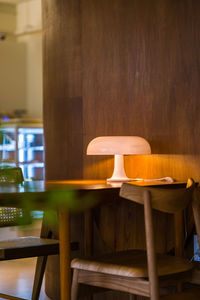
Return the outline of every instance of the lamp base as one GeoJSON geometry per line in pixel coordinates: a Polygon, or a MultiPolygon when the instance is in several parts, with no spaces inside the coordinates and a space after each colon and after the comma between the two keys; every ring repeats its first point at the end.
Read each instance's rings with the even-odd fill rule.
{"type": "Polygon", "coordinates": [[[116,178],[110,177],[112,178],[108,178],[107,181],[108,182],[125,182],[130,181],[133,179],[126,177],[128,178],[116,178]]]}
{"type": "Polygon", "coordinates": [[[124,159],[123,155],[115,154],[114,157],[114,168],[113,172],[112,177],[107,179],[108,182],[125,182],[131,180],[126,175],[124,168],[124,159]]]}

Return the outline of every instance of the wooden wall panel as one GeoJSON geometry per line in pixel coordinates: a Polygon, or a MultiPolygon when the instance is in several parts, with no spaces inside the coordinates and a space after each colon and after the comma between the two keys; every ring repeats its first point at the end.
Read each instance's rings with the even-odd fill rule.
{"type": "MultiPolygon", "coordinates": [[[[43,0],[44,44],[44,115],[46,170],[46,179],[89,178],[106,178],[111,176],[113,165],[113,157],[86,156],[86,147],[90,140],[100,135],[138,135],[147,139],[151,144],[153,155],[130,156],[125,158],[126,171],[130,177],[155,178],[167,176],[183,181],[190,177],[199,180],[200,176],[200,104],[199,100],[200,90],[199,82],[200,78],[200,0],[75,0],[43,0]]],[[[118,227],[120,234],[117,239],[111,237],[110,244],[119,249],[123,246],[128,249],[132,244],[144,242],[130,235],[127,227],[138,226],[137,219],[130,215],[129,222],[118,227]]],[[[107,228],[111,221],[115,222],[114,216],[104,209],[99,213],[106,218],[101,220],[101,232],[107,239],[107,228]]],[[[124,206],[121,212],[123,218],[125,210],[124,206]]]]}
{"type": "MultiPolygon", "coordinates": [[[[173,174],[179,181],[184,175],[174,172],[176,168],[174,154],[181,155],[178,159],[186,165],[190,162],[185,155],[195,155],[197,167],[199,163],[199,146],[198,139],[200,127],[199,120],[200,107],[199,102],[199,62],[200,41],[199,31],[200,19],[198,12],[200,4],[197,0],[171,1],[162,0],[144,1],[95,1],[84,1],[82,9],[83,96],[84,154],[88,143],[94,137],[104,135],[139,135],[147,138],[151,145],[153,154],[169,154],[168,159],[164,159],[166,167],[161,176],[173,174]]],[[[84,156],[84,177],[104,178],[111,175],[111,160],[104,157],[90,157],[84,156]]],[[[127,158],[128,162],[127,170],[131,177],[135,177],[135,157],[127,158]]],[[[151,173],[143,174],[138,164],[137,177],[145,177],[152,176],[151,173]]],[[[188,174],[186,167],[184,179],[194,174],[188,174]]],[[[159,161],[163,166],[163,159],[161,155],[159,161]]],[[[156,177],[160,175],[154,171],[156,177]]]]}
{"type": "MultiPolygon", "coordinates": [[[[172,159],[171,155],[198,155],[200,150],[198,139],[200,131],[199,117],[200,109],[199,100],[200,38],[199,29],[200,25],[199,8],[200,4],[198,0],[151,0],[125,0],[108,1],[104,0],[87,0],[65,1],[47,0],[43,2],[44,36],[44,116],[46,151],[47,178],[81,177],[94,178],[105,178],[112,169],[112,161],[103,157],[89,157],[85,155],[87,145],[92,138],[102,135],[139,135],[147,138],[151,145],[154,154],[169,154],[169,164],[172,159]],[[62,166],[63,159],[71,168],[64,167],[60,175],[56,170],[62,166]],[[69,153],[71,148],[68,140],[70,136],[74,142],[73,153],[69,153]],[[76,171],[72,174],[71,161],[76,161],[76,171]]],[[[134,171],[135,158],[131,157],[128,161],[128,172],[134,177],[134,171]]]]}
{"type": "Polygon", "coordinates": [[[193,131],[190,125],[194,111],[199,108],[197,104],[198,96],[199,39],[196,35],[199,24],[199,18],[193,18],[194,10],[198,11],[198,1],[150,1],[124,1],[91,1],[84,1],[83,12],[82,38],[83,44],[83,84],[84,106],[84,127],[86,135],[119,135],[124,133],[134,135],[142,135],[150,140],[154,153],[187,153],[193,151],[193,147],[188,145],[182,137],[190,137],[193,131]],[[94,129],[90,124],[96,124],[94,129]]]}
{"type": "Polygon", "coordinates": [[[83,141],[82,118],[82,88],[81,65],[81,31],[80,8],[80,1],[76,0],[66,1],[47,0],[43,2],[43,37],[44,53],[43,57],[44,83],[44,122],[45,142],[46,178],[51,179],[82,178],[82,164],[83,158],[82,145],[83,141]]]}

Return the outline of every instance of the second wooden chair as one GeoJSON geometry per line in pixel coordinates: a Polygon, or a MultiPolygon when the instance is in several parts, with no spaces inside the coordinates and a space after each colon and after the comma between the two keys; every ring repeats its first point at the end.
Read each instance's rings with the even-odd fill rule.
{"type": "MultiPolygon", "coordinates": [[[[126,183],[121,187],[120,196],[140,204],[144,206],[145,227],[146,239],[146,251],[133,250],[120,252],[96,258],[79,258],[72,260],[71,266],[73,270],[72,295],[70,299],[74,300],[78,299],[78,289],[79,283],[99,287],[127,292],[133,295],[139,295],[148,297],[152,300],[160,300],[160,287],[172,286],[176,287],[189,279],[193,266],[189,261],[181,257],[161,254],[156,254],[155,249],[154,234],[152,214],[152,208],[165,213],[178,214],[185,209],[192,200],[195,183],[192,179],[188,180],[187,188],[181,187],[177,185],[172,185],[167,189],[162,187],[141,187],[126,183]]],[[[176,240],[180,239],[177,236],[176,240]]]]}

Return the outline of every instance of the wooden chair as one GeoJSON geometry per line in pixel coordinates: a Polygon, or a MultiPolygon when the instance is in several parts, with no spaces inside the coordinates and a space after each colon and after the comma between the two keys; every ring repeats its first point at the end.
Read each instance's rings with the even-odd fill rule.
{"type": "MultiPolygon", "coordinates": [[[[1,207],[0,208],[0,227],[12,226],[16,226],[24,217],[24,213],[25,213],[21,208],[1,207]]],[[[17,167],[15,168],[0,168],[0,184],[7,183],[11,183],[22,184],[24,180],[23,175],[21,168],[17,167]]],[[[26,219],[26,225],[31,222],[30,221],[30,217],[29,219],[26,219]]]]}
{"type": "MultiPolygon", "coordinates": [[[[57,240],[51,239],[51,230],[45,225],[45,221],[43,221],[40,237],[20,237],[13,239],[2,241],[0,241],[0,261],[32,257],[38,257],[32,295],[32,300],[40,299],[39,296],[46,264],[47,258],[50,255],[54,255],[59,254],[59,241],[57,240]]],[[[12,208],[6,208],[2,207],[0,210],[0,227],[7,226],[16,225],[20,217],[23,217],[24,209],[12,208]]],[[[23,181],[23,176],[22,172],[20,168],[11,168],[7,169],[0,169],[0,185],[6,183],[12,183],[21,184],[23,181]]],[[[0,298],[9,299],[22,299],[20,298],[0,293],[0,298]]]]}
{"type": "Polygon", "coordinates": [[[72,260],[71,265],[73,269],[72,294],[70,299],[74,300],[78,299],[78,289],[79,283],[98,287],[127,292],[133,295],[139,295],[147,297],[153,300],[160,300],[160,291],[162,287],[172,286],[177,287],[177,285],[185,281],[190,277],[193,266],[189,261],[181,257],[179,257],[155,253],[154,233],[152,215],[152,208],[165,213],[178,214],[192,201],[193,192],[195,188],[194,180],[188,179],[187,188],[181,187],[177,185],[173,185],[166,189],[164,186],[159,187],[145,187],[135,186],[124,182],[120,191],[120,196],[127,199],[138,203],[144,206],[145,227],[146,239],[146,251],[135,250],[123,251],[96,258],[80,259],[79,258],[72,260]]]}

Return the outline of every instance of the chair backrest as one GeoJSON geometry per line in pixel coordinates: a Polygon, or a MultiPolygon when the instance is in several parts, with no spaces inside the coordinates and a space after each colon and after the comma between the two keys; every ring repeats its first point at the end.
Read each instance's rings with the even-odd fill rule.
{"type": "MultiPolygon", "coordinates": [[[[15,226],[19,224],[19,220],[20,220],[24,217],[24,213],[22,209],[18,208],[6,207],[0,207],[0,227],[13,226],[15,226]]],[[[24,180],[23,175],[21,168],[17,167],[13,168],[0,168],[0,184],[11,183],[21,184],[24,180]]],[[[30,224],[30,220],[25,223],[30,224]]]]}
{"type": "Polygon", "coordinates": [[[17,167],[13,168],[0,168],[0,184],[3,183],[14,183],[19,184],[23,182],[24,181],[23,174],[21,168],[17,167]]]}
{"type": "MultiPolygon", "coordinates": [[[[150,285],[150,294],[152,300],[159,300],[159,286],[157,270],[157,266],[155,249],[154,232],[153,227],[152,208],[164,212],[168,213],[177,214],[187,206],[192,201],[195,187],[195,183],[193,179],[189,179],[187,183],[187,187],[180,187],[180,185],[173,185],[167,186],[155,187],[144,187],[132,185],[133,184],[124,183],[120,191],[120,196],[127,199],[135,202],[144,205],[145,228],[146,238],[147,253],[148,273],[150,285]]],[[[198,202],[199,211],[200,213],[200,205],[198,202]]],[[[200,230],[199,233],[200,236],[200,230]]]]}
{"type": "Polygon", "coordinates": [[[163,212],[170,213],[174,214],[187,207],[192,198],[193,192],[195,185],[193,179],[188,179],[187,188],[181,185],[177,184],[167,185],[167,187],[164,185],[159,186],[159,189],[157,186],[145,187],[138,186],[128,183],[123,183],[123,184],[120,190],[120,196],[127,199],[140,204],[144,205],[145,194],[150,193],[151,201],[151,206],[152,208],[163,212]]]}

